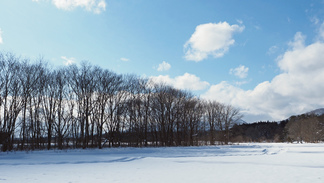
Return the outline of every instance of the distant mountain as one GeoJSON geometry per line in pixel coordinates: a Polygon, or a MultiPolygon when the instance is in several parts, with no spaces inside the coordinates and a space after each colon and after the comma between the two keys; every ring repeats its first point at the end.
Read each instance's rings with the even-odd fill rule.
{"type": "Polygon", "coordinates": [[[247,124],[247,122],[241,119],[240,119],[236,121],[232,124],[231,125],[230,127],[233,127],[235,125],[240,125],[247,124]]]}
{"type": "Polygon", "coordinates": [[[316,109],[312,111],[305,113],[307,115],[314,115],[319,116],[324,114],[324,108],[318,108],[320,109],[316,109]]]}
{"type": "MultiPolygon", "coordinates": [[[[236,121],[230,125],[230,129],[231,128],[235,125],[239,125],[248,124],[247,122],[241,119],[240,119],[236,121]]],[[[216,127],[217,130],[220,130],[218,129],[220,128],[216,127]]]]}
{"type": "MultiPolygon", "coordinates": [[[[241,119],[238,120],[234,123],[238,125],[247,124],[247,122],[241,119]]],[[[324,109],[323,108],[323,110],[324,110],[324,109]]]]}

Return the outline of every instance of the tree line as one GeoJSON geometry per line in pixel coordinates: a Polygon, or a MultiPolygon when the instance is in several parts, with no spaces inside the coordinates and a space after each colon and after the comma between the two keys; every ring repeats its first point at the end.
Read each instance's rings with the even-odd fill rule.
{"type": "Polygon", "coordinates": [[[233,106],[220,103],[216,101],[209,101],[201,99],[189,91],[180,90],[162,83],[155,83],[149,79],[127,74],[117,74],[109,70],[94,66],[87,62],[78,65],[74,65],[58,68],[52,68],[41,58],[32,62],[28,59],[23,59],[11,53],[0,53],[0,142],[3,151],[18,150],[81,148],[96,148],[126,146],[140,147],[145,146],[188,146],[220,143],[227,144],[230,140],[230,129],[236,121],[242,117],[239,110],[233,106]]]}
{"type": "Polygon", "coordinates": [[[306,114],[301,114],[303,115],[292,116],[287,120],[289,121],[286,126],[287,136],[287,142],[291,142],[295,141],[300,143],[305,142],[315,143],[324,141],[324,115],[306,114]]]}
{"type": "Polygon", "coordinates": [[[234,125],[231,129],[231,138],[230,136],[232,142],[296,142],[301,143],[305,142],[310,143],[315,143],[324,141],[324,115],[306,114],[301,114],[303,115],[292,116],[286,120],[278,122],[259,122],[255,123],[238,125],[234,125]]]}

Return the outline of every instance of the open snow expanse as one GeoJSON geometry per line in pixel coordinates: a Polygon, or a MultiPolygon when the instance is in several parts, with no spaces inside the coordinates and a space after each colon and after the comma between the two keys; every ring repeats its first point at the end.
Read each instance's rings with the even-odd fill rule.
{"type": "Polygon", "coordinates": [[[188,183],[193,182],[260,182],[264,183],[283,182],[303,182],[308,183],[313,182],[324,183],[324,144],[272,144],[245,144],[226,146],[188,147],[146,148],[117,148],[97,150],[40,151],[28,152],[20,152],[0,153],[0,183],[4,182],[25,183],[45,183],[49,182],[70,183],[85,183],[132,182],[130,183],[145,182],[184,182],[188,183]]]}

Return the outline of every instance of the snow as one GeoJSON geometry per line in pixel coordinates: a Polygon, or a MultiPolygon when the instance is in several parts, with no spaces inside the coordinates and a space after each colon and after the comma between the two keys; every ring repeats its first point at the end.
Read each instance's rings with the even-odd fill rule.
{"type": "Polygon", "coordinates": [[[324,108],[320,108],[306,113],[305,114],[309,115],[313,115],[320,116],[324,114],[324,108]]]}
{"type": "Polygon", "coordinates": [[[253,143],[249,144],[245,144],[226,146],[184,147],[152,148],[125,148],[78,150],[56,151],[58,150],[46,151],[18,152],[0,153],[0,183],[12,183],[16,182],[33,183],[55,182],[66,183],[83,183],[94,182],[98,183],[117,182],[123,183],[128,182],[136,183],[141,182],[159,182],[163,183],[182,182],[236,182],[260,182],[264,183],[271,182],[305,182],[309,183],[324,182],[324,144],[286,144],[253,143]]]}

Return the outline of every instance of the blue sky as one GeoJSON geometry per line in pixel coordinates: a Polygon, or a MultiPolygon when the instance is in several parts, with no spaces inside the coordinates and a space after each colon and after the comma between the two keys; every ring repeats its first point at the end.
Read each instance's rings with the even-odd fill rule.
{"type": "Polygon", "coordinates": [[[9,0],[0,2],[0,50],[12,52],[24,58],[37,59],[43,56],[52,66],[61,66],[72,63],[79,63],[84,60],[122,74],[135,74],[171,84],[177,88],[191,90],[202,98],[216,100],[240,108],[246,121],[251,122],[259,120],[281,120],[293,115],[324,107],[324,60],[321,55],[324,51],[324,5],[322,1],[297,0],[248,1],[232,0],[223,1],[169,0],[52,0],[9,0]]]}

